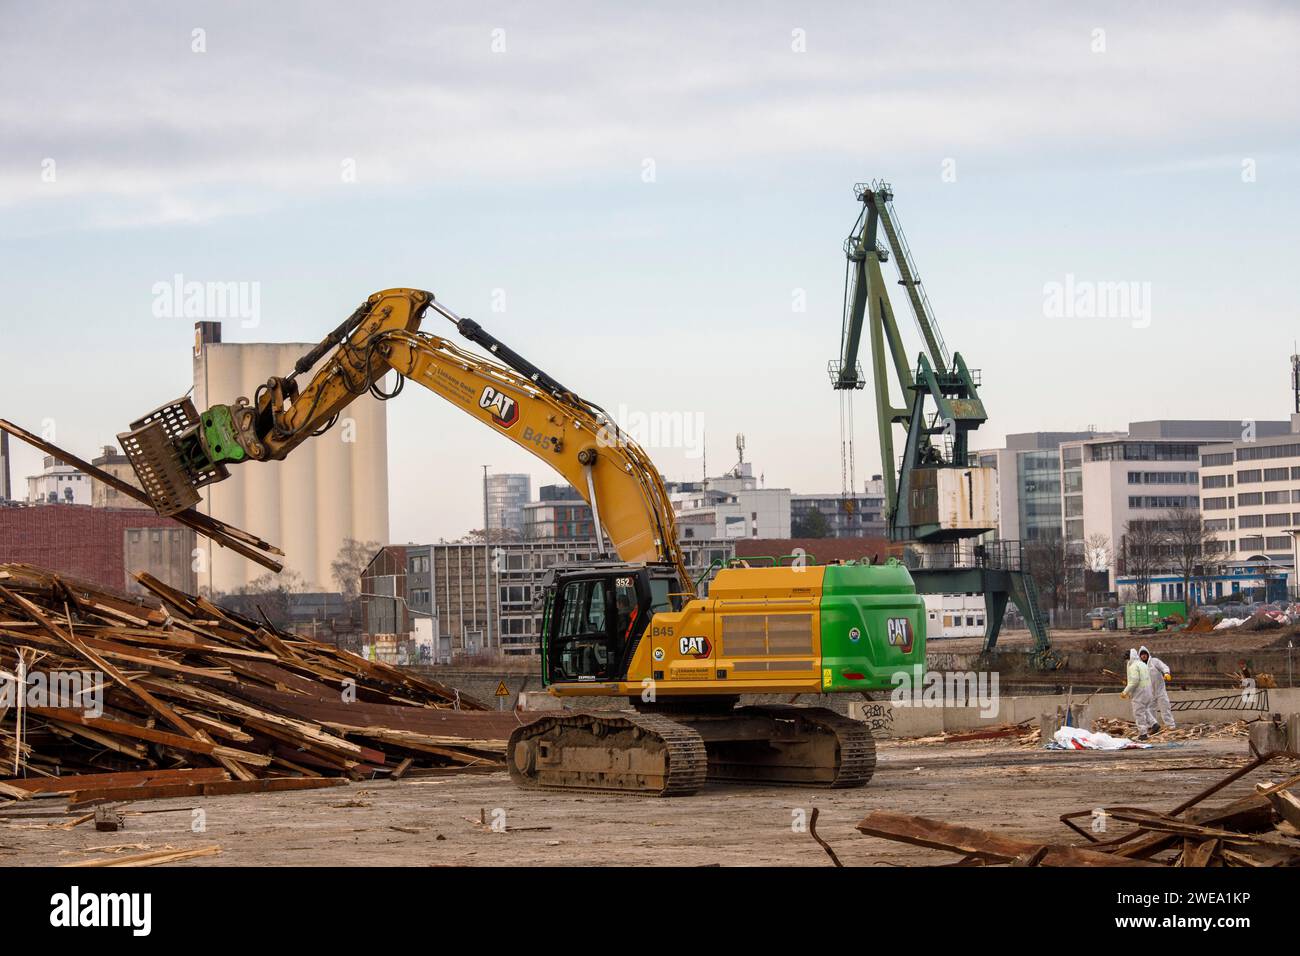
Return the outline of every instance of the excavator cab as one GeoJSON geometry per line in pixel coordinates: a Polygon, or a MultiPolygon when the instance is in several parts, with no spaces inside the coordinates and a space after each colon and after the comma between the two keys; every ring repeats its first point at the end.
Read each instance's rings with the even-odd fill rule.
{"type": "Polygon", "coordinates": [[[562,566],[552,570],[544,581],[544,608],[542,626],[543,673],[546,684],[588,681],[615,681],[624,679],[634,652],[654,613],[680,609],[679,581],[673,566],[613,562],[576,566],[562,566]]]}

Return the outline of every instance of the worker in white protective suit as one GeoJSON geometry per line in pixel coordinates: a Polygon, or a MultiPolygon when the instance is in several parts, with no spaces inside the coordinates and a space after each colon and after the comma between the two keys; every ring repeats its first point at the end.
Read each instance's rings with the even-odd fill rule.
{"type": "Polygon", "coordinates": [[[1171,672],[1167,664],[1150,653],[1147,647],[1143,646],[1139,650],[1139,658],[1147,663],[1152,687],[1153,704],[1152,708],[1153,714],[1160,721],[1156,733],[1176,727],[1167,686],[1171,679],[1171,672]]]}
{"type": "Polygon", "coordinates": [[[1131,701],[1139,741],[1145,741],[1156,722],[1152,709],[1153,700],[1149,667],[1139,656],[1135,649],[1131,649],[1126,660],[1127,670],[1127,683],[1120,697],[1131,701]]]}

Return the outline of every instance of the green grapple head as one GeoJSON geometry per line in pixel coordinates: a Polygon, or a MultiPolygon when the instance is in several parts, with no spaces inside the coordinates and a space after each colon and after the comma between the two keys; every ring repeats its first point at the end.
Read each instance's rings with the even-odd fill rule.
{"type": "Polygon", "coordinates": [[[131,429],[117,437],[154,509],[160,515],[172,515],[192,507],[202,499],[198,489],[229,476],[223,461],[240,461],[247,456],[238,441],[229,406],[216,406],[200,416],[189,398],[182,398],[158,408],[131,424],[131,429]]]}

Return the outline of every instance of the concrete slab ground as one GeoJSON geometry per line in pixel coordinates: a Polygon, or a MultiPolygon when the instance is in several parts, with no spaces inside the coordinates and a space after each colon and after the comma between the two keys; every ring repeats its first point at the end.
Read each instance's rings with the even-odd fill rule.
{"type": "MultiPolygon", "coordinates": [[[[1037,840],[1070,842],[1073,835],[1057,819],[1062,812],[1119,804],[1167,810],[1245,762],[1246,740],[1233,738],[1164,744],[1146,752],[1072,753],[1023,748],[1006,741],[953,744],[882,741],[878,774],[867,788],[846,791],[709,785],[693,798],[662,799],[520,791],[501,773],[360,784],[318,791],[146,802],[127,809],[177,810],[128,816],[124,831],[98,834],[87,824],[68,831],[44,826],[66,818],[26,816],[61,809],[63,801],[27,801],[0,809],[0,865],[57,865],[99,856],[97,849],[126,845],[119,853],[220,844],[221,855],[193,861],[193,865],[465,866],[588,865],[826,866],[826,855],[796,823],[820,807],[819,830],[847,865],[876,866],[951,863],[954,856],[864,837],[852,827],[870,808],[921,814],[1037,840]],[[191,807],[204,810],[204,832],[193,832],[191,807]],[[479,824],[481,816],[517,829],[501,833],[479,824]]],[[[1249,793],[1254,784],[1300,770],[1293,764],[1253,773],[1212,799],[1221,802],[1249,793]]]]}

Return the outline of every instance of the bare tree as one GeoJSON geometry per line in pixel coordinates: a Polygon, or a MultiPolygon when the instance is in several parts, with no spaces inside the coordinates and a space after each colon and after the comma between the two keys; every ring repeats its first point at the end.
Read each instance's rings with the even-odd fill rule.
{"type": "Polygon", "coordinates": [[[1077,561],[1061,535],[1050,535],[1027,543],[1025,547],[1026,569],[1032,576],[1045,600],[1049,601],[1052,608],[1060,608],[1068,604],[1069,580],[1077,561]]]}
{"type": "Polygon", "coordinates": [[[347,602],[351,603],[359,599],[361,577],[365,569],[382,546],[377,541],[361,542],[351,538],[346,538],[331,565],[331,572],[339,591],[347,602]]]}
{"type": "Polygon", "coordinates": [[[1094,533],[1084,538],[1084,560],[1087,570],[1098,572],[1107,570],[1111,565],[1113,554],[1109,536],[1104,533],[1094,533]]]}
{"type": "Polygon", "coordinates": [[[1124,523],[1120,548],[1123,573],[1133,579],[1133,586],[1139,601],[1149,601],[1152,578],[1161,567],[1165,544],[1165,535],[1159,521],[1136,519],[1124,523]]]}
{"type": "Polygon", "coordinates": [[[1184,599],[1190,610],[1191,584],[1194,579],[1208,577],[1207,566],[1215,562],[1215,534],[1207,529],[1198,509],[1184,506],[1169,509],[1162,518],[1163,532],[1171,568],[1182,577],[1184,599]]]}

